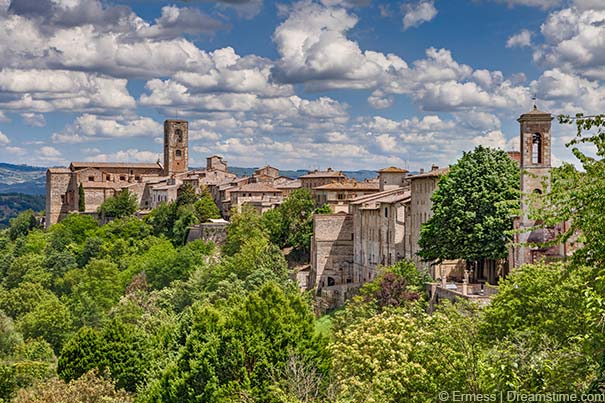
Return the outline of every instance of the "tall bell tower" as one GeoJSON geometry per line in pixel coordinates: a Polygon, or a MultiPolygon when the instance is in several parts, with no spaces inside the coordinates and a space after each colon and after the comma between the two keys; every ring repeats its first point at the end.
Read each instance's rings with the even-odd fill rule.
{"type": "Polygon", "coordinates": [[[543,189],[543,179],[549,177],[551,166],[551,122],[553,118],[550,113],[540,112],[534,104],[533,110],[520,116],[518,120],[520,124],[521,180],[521,191],[525,194],[533,192],[543,193],[546,189],[543,189]]]}
{"type": "Polygon", "coordinates": [[[551,125],[553,117],[550,113],[542,112],[534,105],[533,110],[520,116],[517,120],[520,124],[520,150],[521,156],[520,165],[521,187],[521,212],[514,225],[517,232],[515,236],[515,246],[512,251],[510,262],[513,268],[529,263],[535,262],[545,249],[535,245],[547,241],[551,236],[548,230],[542,229],[533,229],[537,223],[529,218],[530,194],[535,193],[544,193],[548,191],[551,167],[551,125]]]}
{"type": "Polygon", "coordinates": [[[188,171],[188,122],[184,120],[165,120],[164,125],[164,176],[171,176],[175,174],[184,173],[188,171]]]}

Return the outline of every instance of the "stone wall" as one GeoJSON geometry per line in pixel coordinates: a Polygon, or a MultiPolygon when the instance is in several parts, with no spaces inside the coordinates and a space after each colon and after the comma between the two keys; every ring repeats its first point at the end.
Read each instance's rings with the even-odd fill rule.
{"type": "Polygon", "coordinates": [[[206,242],[211,241],[218,245],[224,244],[227,234],[227,230],[229,223],[225,222],[226,223],[204,223],[196,225],[190,228],[187,239],[187,242],[189,242],[200,239],[206,242]]]}
{"type": "Polygon", "coordinates": [[[352,216],[348,214],[321,214],[314,216],[314,228],[311,249],[311,269],[309,281],[309,286],[318,289],[353,282],[352,276],[353,256],[353,223],[352,216]]]}

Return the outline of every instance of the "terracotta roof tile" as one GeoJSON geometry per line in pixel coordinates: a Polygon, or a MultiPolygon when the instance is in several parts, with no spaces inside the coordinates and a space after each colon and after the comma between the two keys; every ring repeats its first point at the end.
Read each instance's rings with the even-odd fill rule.
{"type": "Polygon", "coordinates": [[[255,192],[259,193],[272,192],[281,193],[281,191],[268,183],[259,182],[257,183],[251,183],[243,185],[237,189],[232,192],[250,192],[254,193],[255,192]]]}
{"type": "Polygon", "coordinates": [[[85,168],[122,168],[155,169],[162,169],[161,165],[158,163],[131,163],[109,162],[73,162],[70,164],[70,168],[80,169],[85,168]]]}

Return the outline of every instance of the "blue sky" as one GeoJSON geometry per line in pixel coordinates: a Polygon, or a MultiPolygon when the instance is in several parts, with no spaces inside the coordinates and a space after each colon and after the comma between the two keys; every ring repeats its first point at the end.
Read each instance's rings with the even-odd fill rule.
{"type": "MultiPolygon", "coordinates": [[[[531,108],[535,94],[539,108],[555,113],[601,113],[605,111],[605,1],[598,0],[313,0],[275,2],[264,0],[186,1],[0,0],[0,161],[46,166],[67,164],[71,160],[154,161],[161,155],[162,120],[176,116],[190,121],[191,166],[201,166],[207,155],[220,153],[234,166],[258,166],[268,163],[285,169],[298,168],[376,169],[392,165],[416,169],[452,163],[463,152],[480,144],[507,149],[518,149],[517,116],[531,108]]],[[[573,159],[564,145],[574,133],[573,128],[554,125],[553,150],[555,162],[573,159]]]]}

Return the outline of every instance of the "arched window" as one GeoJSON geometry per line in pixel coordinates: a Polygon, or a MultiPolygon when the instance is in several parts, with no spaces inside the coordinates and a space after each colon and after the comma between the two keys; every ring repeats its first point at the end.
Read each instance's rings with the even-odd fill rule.
{"type": "Polygon", "coordinates": [[[183,134],[181,129],[176,129],[175,132],[176,137],[178,142],[182,142],[183,140],[183,134]]]}
{"type": "Polygon", "coordinates": [[[535,164],[540,164],[543,162],[542,159],[542,135],[539,133],[534,133],[532,139],[532,163],[535,164]]]}
{"type": "Polygon", "coordinates": [[[176,150],[175,152],[175,156],[178,160],[179,159],[182,157],[182,151],[180,150],[176,150]]]}
{"type": "Polygon", "coordinates": [[[538,194],[542,194],[542,191],[541,190],[536,188],[536,189],[533,190],[533,193],[538,194]]]}

